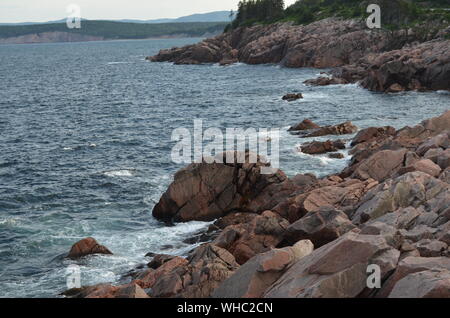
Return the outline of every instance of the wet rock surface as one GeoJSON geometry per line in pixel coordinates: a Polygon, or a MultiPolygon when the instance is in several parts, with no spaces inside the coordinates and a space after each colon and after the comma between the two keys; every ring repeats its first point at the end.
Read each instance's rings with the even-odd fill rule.
{"type": "Polygon", "coordinates": [[[289,179],[280,171],[272,175],[260,175],[261,164],[197,164],[181,171],[162,199],[167,210],[161,210],[172,218],[177,215],[190,216],[180,220],[202,219],[206,215],[217,219],[206,232],[216,234],[190,252],[187,257],[164,255],[154,255],[147,268],[135,275],[131,283],[122,286],[100,285],[65,292],[66,297],[145,297],[144,293],[149,297],[215,297],[219,298],[242,297],[299,297],[303,298],[352,297],[450,297],[449,281],[450,265],[450,200],[449,167],[443,169],[437,162],[445,166],[445,159],[437,160],[449,150],[448,131],[450,124],[450,110],[442,115],[396,131],[389,127],[371,128],[360,131],[353,139],[352,160],[344,173],[320,178],[307,174],[289,179]],[[380,269],[380,288],[371,288],[367,285],[368,267],[375,265],[380,269]],[[190,185],[202,182],[201,191],[192,191],[190,185]],[[211,206],[232,207],[214,212],[209,214],[211,206]],[[180,214],[180,208],[189,203],[189,210],[180,214]],[[226,188],[232,189],[231,195],[221,195],[226,188]]]}
{"type": "Polygon", "coordinates": [[[112,253],[108,248],[104,246],[99,244],[95,239],[90,237],[82,240],[74,244],[71,249],[67,257],[72,259],[76,259],[89,255],[98,254],[102,254],[111,255],[112,253]]]}

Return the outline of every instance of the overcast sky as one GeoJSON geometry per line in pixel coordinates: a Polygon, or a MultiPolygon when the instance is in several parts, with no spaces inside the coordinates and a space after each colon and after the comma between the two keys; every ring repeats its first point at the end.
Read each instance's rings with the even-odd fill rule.
{"type": "MultiPolygon", "coordinates": [[[[198,13],[204,13],[214,11],[236,9],[239,0],[0,0],[0,23],[19,22],[43,22],[51,20],[58,20],[67,16],[66,10],[67,6],[73,3],[78,5],[81,9],[81,17],[88,19],[142,19],[173,18],[198,13]]],[[[294,3],[296,0],[284,0],[287,5],[294,3]]]]}

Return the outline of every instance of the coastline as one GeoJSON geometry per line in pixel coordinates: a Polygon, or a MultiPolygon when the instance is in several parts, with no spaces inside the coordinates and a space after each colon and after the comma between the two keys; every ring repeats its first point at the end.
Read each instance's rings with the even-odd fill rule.
{"type": "MultiPolygon", "coordinates": [[[[352,162],[341,173],[320,178],[308,174],[287,178],[281,170],[272,175],[260,175],[260,168],[266,164],[193,164],[179,171],[169,188],[153,211],[154,216],[162,220],[183,222],[192,220],[215,221],[206,232],[198,233],[191,241],[201,244],[186,257],[152,254],[153,260],[144,268],[133,273],[131,283],[119,286],[104,284],[70,290],[63,294],[68,297],[109,298],[151,298],[172,297],[179,298],[308,297],[448,297],[447,283],[450,276],[450,251],[449,247],[450,205],[450,110],[440,116],[427,120],[415,126],[397,130],[392,127],[373,127],[361,130],[352,140],[352,162]],[[366,287],[366,270],[371,264],[380,267],[382,284],[379,289],[366,287]],[[424,284],[429,287],[425,290],[417,287],[424,284]],[[343,279],[349,282],[343,285],[339,283],[343,279]]],[[[82,248],[87,244],[84,239],[71,249],[80,250],[82,256],[104,252],[104,247],[82,248]]],[[[350,133],[344,130],[325,127],[327,133],[350,133]]],[[[324,131],[323,128],[304,127],[306,133],[324,131]]]]}
{"type": "Polygon", "coordinates": [[[306,81],[310,85],[327,85],[357,83],[368,90],[395,93],[412,90],[421,91],[450,90],[450,62],[448,58],[450,27],[441,30],[435,34],[422,34],[400,30],[393,32],[375,29],[369,30],[363,22],[355,20],[346,20],[335,18],[328,18],[306,25],[294,25],[290,23],[279,23],[268,25],[258,25],[250,27],[240,27],[236,29],[193,45],[162,50],[157,55],[146,58],[152,62],[172,62],[176,64],[203,64],[218,63],[224,67],[239,62],[249,64],[278,64],[284,67],[293,68],[311,67],[316,68],[332,68],[330,74],[306,81]]]}
{"type": "MultiPolygon", "coordinates": [[[[211,35],[209,34],[202,35],[196,36],[192,36],[184,34],[177,35],[169,35],[165,36],[153,37],[138,39],[126,38],[120,39],[116,39],[100,38],[87,36],[86,38],[82,37],[79,39],[73,39],[65,41],[57,40],[52,40],[46,41],[42,40],[38,40],[34,42],[21,42],[15,38],[0,38],[0,45],[28,44],[35,44],[58,43],[75,43],[94,42],[117,41],[122,41],[157,40],[172,39],[195,38],[205,38],[211,35]]],[[[52,33],[58,33],[57,31],[52,33]]],[[[35,36],[34,34],[29,36],[35,36]]]]}

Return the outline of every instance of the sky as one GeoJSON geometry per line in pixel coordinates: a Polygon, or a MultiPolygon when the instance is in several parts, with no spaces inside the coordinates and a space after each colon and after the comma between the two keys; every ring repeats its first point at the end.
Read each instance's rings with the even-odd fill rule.
{"type": "MultiPolygon", "coordinates": [[[[86,19],[141,19],[143,20],[165,18],[175,18],[197,13],[204,13],[214,11],[237,9],[237,4],[240,0],[0,0],[0,23],[29,22],[43,22],[62,19],[68,16],[66,9],[71,4],[75,4],[79,6],[81,10],[81,16],[86,19]]],[[[284,0],[287,5],[293,4],[296,0],[284,0]]]]}

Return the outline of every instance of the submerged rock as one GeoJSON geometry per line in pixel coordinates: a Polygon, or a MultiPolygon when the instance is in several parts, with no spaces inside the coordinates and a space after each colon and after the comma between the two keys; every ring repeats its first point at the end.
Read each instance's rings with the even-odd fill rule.
{"type": "Polygon", "coordinates": [[[95,239],[90,237],[82,240],[74,244],[71,249],[67,257],[73,259],[81,258],[81,257],[94,254],[104,254],[111,255],[112,253],[109,249],[104,246],[99,244],[95,239]]]}
{"type": "Polygon", "coordinates": [[[306,119],[296,125],[289,128],[289,131],[299,131],[315,129],[320,128],[320,126],[316,124],[309,119],[306,119]]]}
{"type": "Polygon", "coordinates": [[[282,97],[282,99],[289,102],[294,101],[299,99],[303,99],[303,95],[300,93],[290,93],[292,94],[287,94],[282,97]]]}
{"type": "Polygon", "coordinates": [[[321,154],[329,152],[334,152],[338,150],[346,149],[345,142],[341,140],[329,140],[324,142],[316,141],[315,141],[301,145],[301,152],[308,154],[321,154]]]}
{"type": "Polygon", "coordinates": [[[346,123],[338,124],[339,125],[326,126],[315,130],[302,136],[306,138],[311,137],[316,137],[330,135],[340,135],[351,134],[355,133],[358,129],[357,127],[350,122],[344,122],[346,123]]]}
{"type": "Polygon", "coordinates": [[[319,77],[315,79],[311,79],[304,81],[304,84],[308,85],[317,86],[338,85],[339,84],[347,84],[349,83],[346,79],[333,77],[319,77]]]}

